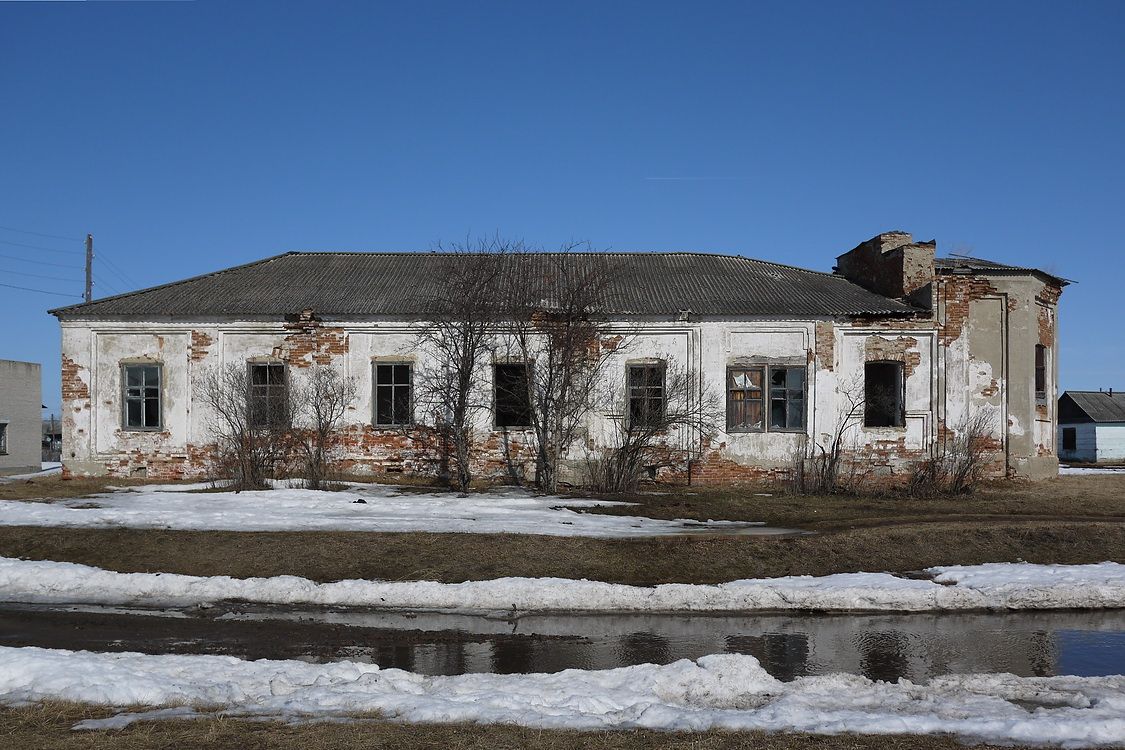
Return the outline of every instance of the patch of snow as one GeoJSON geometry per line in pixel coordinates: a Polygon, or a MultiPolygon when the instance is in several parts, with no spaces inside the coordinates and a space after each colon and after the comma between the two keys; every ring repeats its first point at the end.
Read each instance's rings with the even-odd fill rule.
{"type": "Polygon", "coordinates": [[[7,481],[23,480],[47,477],[52,475],[61,474],[61,463],[55,462],[41,462],[41,470],[37,472],[0,476],[0,483],[7,481]]]}
{"type": "Polygon", "coordinates": [[[596,730],[640,728],[691,731],[714,729],[807,732],[822,734],[952,734],[965,741],[1095,747],[1125,743],[1125,676],[1022,678],[1007,674],[949,675],[920,684],[875,682],[859,676],[842,674],[800,678],[784,684],[769,675],[751,655],[716,655],[659,666],[643,665],[600,671],[569,670],[553,674],[504,675],[486,674],[432,677],[357,662],[246,661],[223,656],[115,654],[0,647],[0,703],[12,705],[52,699],[116,706],[139,704],[182,707],[77,724],[84,729],[121,727],[134,718],[185,718],[196,714],[182,704],[219,706],[227,716],[297,720],[340,719],[374,711],[393,721],[503,723],[533,727],[596,730]]]}
{"type": "Polygon", "coordinates": [[[1074,466],[1061,465],[1059,468],[1059,475],[1087,475],[1112,474],[1125,476],[1125,466],[1112,467],[1110,466],[1074,466]]]}
{"type": "Polygon", "coordinates": [[[180,607],[234,600],[272,604],[375,607],[413,610],[498,611],[548,611],[717,612],[763,610],[924,611],[1003,609],[1125,608],[1125,565],[1109,562],[1089,565],[1061,566],[1012,563],[930,569],[937,581],[900,578],[886,573],[859,573],[738,580],[717,585],[669,584],[647,587],[557,578],[507,578],[451,584],[428,581],[391,581],[347,580],[323,584],[293,576],[239,579],[226,576],[202,577],[163,573],[122,573],[71,563],[0,558],[0,600],[35,604],[84,604],[180,607]]]}
{"type": "Polygon", "coordinates": [[[208,483],[189,485],[158,485],[130,487],[88,498],[41,502],[0,501],[0,524],[63,527],[115,527],[193,530],[268,531],[305,530],[328,531],[506,533],[615,538],[697,533],[704,531],[772,534],[789,533],[793,530],[768,528],[759,523],[721,521],[663,520],[641,517],[582,513],[575,509],[623,504],[600,500],[537,496],[520,489],[474,494],[462,498],[452,493],[415,493],[383,485],[365,485],[351,491],[332,492],[292,488],[257,491],[189,493],[189,489],[208,489],[208,483]]]}

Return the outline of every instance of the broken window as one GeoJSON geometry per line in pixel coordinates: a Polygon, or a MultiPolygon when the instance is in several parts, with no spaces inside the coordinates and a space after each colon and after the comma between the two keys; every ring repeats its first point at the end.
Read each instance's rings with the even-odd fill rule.
{"type": "Polygon", "coordinates": [[[664,417],[665,395],[665,367],[663,363],[630,365],[627,368],[627,387],[629,407],[629,424],[641,427],[651,427],[658,426],[664,417]]]}
{"type": "Polygon", "coordinates": [[[1076,451],[1076,428],[1063,428],[1062,432],[1063,434],[1062,447],[1064,451],[1076,451]]]}
{"type": "Polygon", "coordinates": [[[377,363],[375,367],[374,388],[375,415],[374,422],[376,426],[387,426],[408,425],[413,423],[411,394],[412,380],[412,365],[408,363],[377,363]]]}
{"type": "Polygon", "coordinates": [[[864,424],[868,427],[900,427],[905,426],[903,366],[901,362],[878,361],[865,363],[865,413],[864,424]]]}
{"type": "Polygon", "coordinates": [[[284,426],[288,420],[288,405],[287,376],[285,364],[276,362],[253,362],[248,364],[249,372],[249,388],[248,399],[250,424],[254,427],[273,427],[284,426]]]}
{"type": "Polygon", "coordinates": [[[763,389],[764,367],[728,368],[727,389],[727,423],[728,431],[761,431],[763,427],[763,389]]]}
{"type": "Polygon", "coordinates": [[[131,364],[122,366],[123,394],[123,418],[125,430],[159,430],[162,425],[161,382],[162,367],[158,364],[131,364]]]}
{"type": "Polygon", "coordinates": [[[8,422],[4,422],[0,424],[0,455],[4,455],[8,454],[8,422]]]}
{"type": "Polygon", "coordinates": [[[771,429],[786,430],[799,430],[804,428],[805,372],[805,368],[792,368],[770,367],[770,416],[769,425],[771,429]]]}
{"type": "Polygon", "coordinates": [[[494,418],[496,427],[527,427],[531,425],[531,412],[529,388],[529,365],[522,363],[494,364],[494,418]]]}
{"type": "Polygon", "coordinates": [[[1046,372],[1046,347],[1040,343],[1035,346],[1035,391],[1037,400],[1046,400],[1046,385],[1047,381],[1046,372]]]}

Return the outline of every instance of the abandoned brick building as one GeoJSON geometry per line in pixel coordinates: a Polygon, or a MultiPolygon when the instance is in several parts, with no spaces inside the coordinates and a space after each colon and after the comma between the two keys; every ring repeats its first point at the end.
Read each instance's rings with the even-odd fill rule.
{"type": "MultiPolygon", "coordinates": [[[[869,406],[848,431],[847,447],[881,476],[904,475],[913,463],[941,452],[977,412],[989,415],[993,474],[1037,479],[1056,475],[1057,304],[1065,281],[1042,271],[967,258],[935,258],[935,242],[916,242],[905,232],[887,232],[838,257],[835,273],[823,273],[741,257],[693,253],[613,254],[628,272],[605,312],[632,337],[604,372],[625,398],[661,398],[661,369],[630,365],[676,360],[716,387],[726,413],[725,426],[706,438],[686,432],[670,438],[669,455],[691,457],[696,480],[715,482],[777,477],[789,470],[797,453],[831,437],[846,403],[879,389],[894,396],[877,409],[869,406]]],[[[162,286],[54,310],[61,324],[65,471],[69,476],[112,475],[168,479],[202,477],[211,471],[207,413],[192,391],[204,368],[235,363],[252,369],[252,382],[276,391],[300,380],[312,365],[330,365],[356,380],[358,396],[348,409],[340,437],[342,466],[352,473],[433,474],[439,462],[410,392],[417,373],[435,365],[418,346],[420,292],[440,270],[441,253],[291,253],[162,286]]],[[[478,473],[501,474],[513,450],[533,439],[511,404],[495,403],[478,426],[478,473]]],[[[568,464],[575,473],[623,413],[593,411],[568,464]]],[[[491,378],[518,378],[523,364],[497,359],[488,372],[491,378]]],[[[595,262],[607,254],[577,253],[570,262],[595,262]]],[[[674,460],[660,470],[672,475],[685,469],[674,460]]]]}

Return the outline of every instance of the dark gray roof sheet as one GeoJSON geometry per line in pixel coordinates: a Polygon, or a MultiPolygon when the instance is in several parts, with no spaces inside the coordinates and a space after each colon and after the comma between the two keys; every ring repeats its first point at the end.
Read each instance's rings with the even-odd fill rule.
{"type": "Polygon", "coordinates": [[[940,271],[976,271],[1006,274],[1031,274],[1043,276],[1064,286],[1071,282],[1067,280],[1036,268],[1016,266],[967,256],[956,256],[958,257],[935,258],[935,270],[940,271]]]}
{"type": "Polygon", "coordinates": [[[1112,394],[1108,392],[1074,391],[1067,390],[1063,395],[1069,396],[1080,409],[1094,422],[1125,422],[1125,393],[1119,391],[1112,394]]]}
{"type": "MultiPolygon", "coordinates": [[[[141,317],[280,316],[311,308],[323,318],[374,317],[415,317],[423,314],[423,302],[431,296],[448,253],[293,252],[158,287],[53,310],[61,318],[92,317],[141,317]]],[[[604,305],[609,312],[622,315],[673,316],[688,309],[696,316],[814,316],[911,315],[918,309],[868,291],[836,275],[735,256],[679,252],[656,253],[532,253],[520,255],[514,279],[556,262],[606,264],[621,276],[604,305]]]]}

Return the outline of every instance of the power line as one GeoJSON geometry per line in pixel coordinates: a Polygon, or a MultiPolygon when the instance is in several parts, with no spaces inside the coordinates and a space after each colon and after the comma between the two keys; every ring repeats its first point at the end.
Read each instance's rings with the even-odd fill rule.
{"type": "Polygon", "coordinates": [[[80,298],[80,295],[69,294],[45,290],[36,289],[8,284],[0,283],[0,287],[4,287],[14,289],[65,297],[72,298],[80,298]]]}
{"type": "Polygon", "coordinates": [[[4,230],[48,238],[49,238],[80,242],[83,238],[77,238],[43,233],[20,229],[4,226],[0,226],[0,230],[4,230]]]}
{"type": "Polygon", "coordinates": [[[124,283],[134,288],[138,288],[142,286],[133,280],[104,254],[103,250],[99,256],[109,270],[124,283]]]}
{"type": "Polygon", "coordinates": [[[81,251],[64,250],[29,244],[13,242],[5,240],[0,240],[0,244],[31,249],[63,254],[82,254],[81,251]]]}
{"type": "Polygon", "coordinates": [[[1,269],[4,273],[8,273],[23,276],[58,281],[69,283],[81,283],[81,281],[76,279],[68,279],[25,272],[16,271],[1,269]]]}
{"type": "Polygon", "coordinates": [[[114,285],[107,283],[103,278],[96,274],[92,274],[95,281],[103,287],[107,288],[111,292],[114,294],[121,294],[120,290],[114,285]]]}
{"type": "Polygon", "coordinates": [[[74,269],[74,264],[54,263],[4,254],[0,254],[0,258],[10,260],[38,265],[55,267],[59,268],[74,269]]]}

